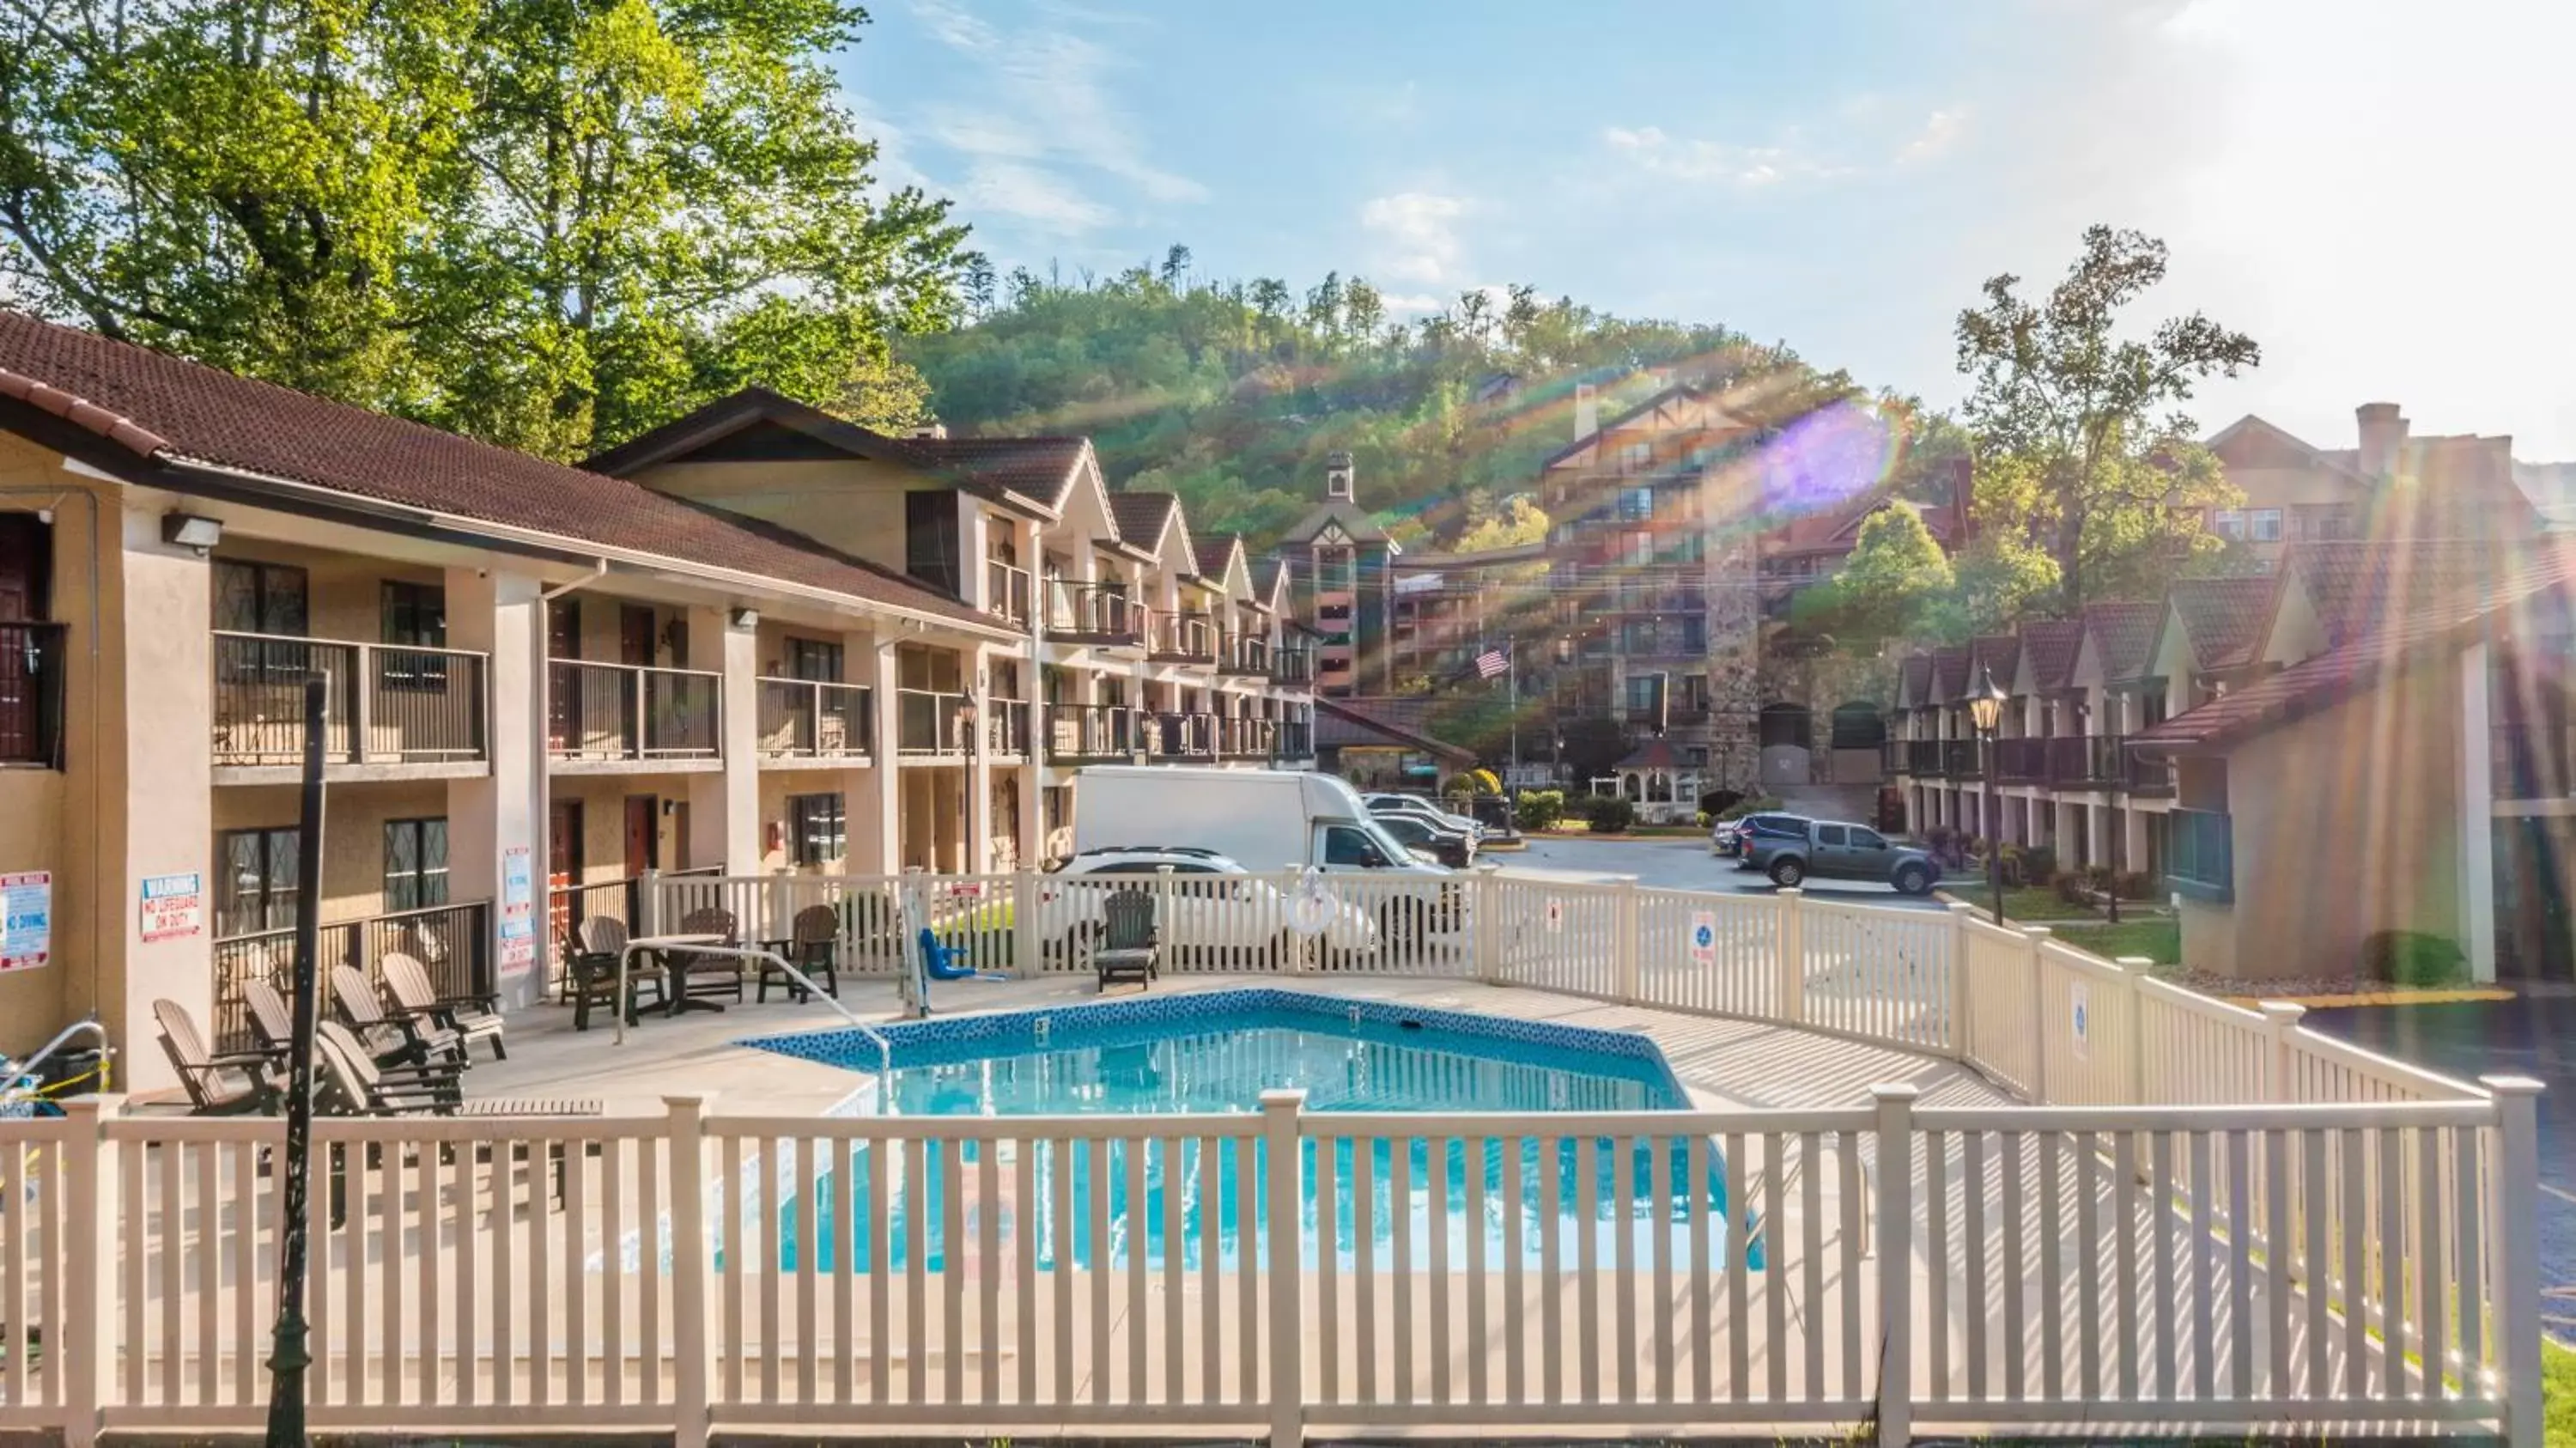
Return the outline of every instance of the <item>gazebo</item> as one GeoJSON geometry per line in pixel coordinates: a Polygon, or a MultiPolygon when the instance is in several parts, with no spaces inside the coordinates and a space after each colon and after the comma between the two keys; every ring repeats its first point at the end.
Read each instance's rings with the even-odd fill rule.
{"type": "Polygon", "coordinates": [[[1697,818],[1700,777],[1696,769],[1686,766],[1667,739],[1658,737],[1649,739],[1613,766],[1613,774],[1594,780],[1594,794],[1623,796],[1636,804],[1640,822],[1653,824],[1692,823],[1697,818]]]}

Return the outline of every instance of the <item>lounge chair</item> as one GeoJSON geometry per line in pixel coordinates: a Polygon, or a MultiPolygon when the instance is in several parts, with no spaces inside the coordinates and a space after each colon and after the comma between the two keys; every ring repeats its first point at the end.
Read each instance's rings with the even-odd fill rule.
{"type": "MultiPolygon", "coordinates": [[[[764,942],[837,999],[837,962],[841,920],[839,909],[829,904],[817,904],[800,909],[794,917],[788,939],[764,942]]],[[[764,1004],[773,982],[786,989],[792,1001],[803,1002],[808,996],[807,988],[771,962],[763,961],[761,967],[756,999],[764,1004]]]]}
{"type": "Polygon", "coordinates": [[[191,1015],[174,1000],[155,1000],[153,1010],[163,1048],[179,1075],[196,1115],[265,1114],[283,1096],[283,1082],[270,1058],[262,1052],[210,1053],[191,1015]]]}
{"type": "Polygon", "coordinates": [[[258,1041],[261,1052],[274,1059],[283,1059],[292,1048],[292,1010],[275,986],[265,979],[253,978],[242,982],[242,995],[254,1039],[258,1041]]]}
{"type": "Polygon", "coordinates": [[[418,1065],[444,1059],[463,1067],[466,1062],[463,1039],[429,1015],[415,1014],[407,1010],[387,1011],[377,990],[355,966],[341,965],[331,971],[333,993],[341,1018],[354,1033],[371,1061],[379,1066],[402,1062],[418,1065]]]}
{"type": "MultiPolygon", "coordinates": [[[[575,933],[575,947],[567,959],[567,995],[575,1011],[575,1029],[587,1030],[593,1003],[615,1001],[620,960],[629,938],[627,923],[613,916],[595,915],[583,920],[575,933]]],[[[635,1025],[644,995],[649,991],[654,1005],[667,1005],[668,995],[665,978],[657,964],[629,962],[624,1010],[627,1025],[635,1025]]]]}
{"type": "Polygon", "coordinates": [[[489,1045],[495,1060],[506,1059],[503,1018],[496,1010],[498,995],[488,994],[463,997],[440,996],[421,962],[404,953],[390,953],[381,958],[378,966],[397,1005],[410,1017],[428,1019],[455,1033],[467,1048],[479,1040],[489,1045]]]}
{"type": "Polygon", "coordinates": [[[1115,981],[1132,980],[1144,988],[1158,975],[1159,947],[1155,899],[1148,891],[1122,887],[1110,893],[1103,903],[1103,930],[1099,945],[1091,952],[1099,991],[1104,992],[1115,981]]]}
{"type": "Polygon", "coordinates": [[[331,1114],[361,1116],[454,1115],[463,1101],[459,1068],[449,1063],[381,1069],[360,1037],[341,1022],[324,1020],[317,1023],[315,1066],[331,1114]]]}
{"type": "MultiPolygon", "coordinates": [[[[689,1002],[701,997],[728,996],[737,1003],[745,999],[743,960],[734,956],[697,954],[681,948],[670,951],[669,1011],[674,1014],[689,1007],[689,1002]]],[[[683,935],[712,935],[729,948],[739,944],[738,924],[732,911],[713,906],[694,909],[682,917],[676,933],[683,935]]]]}

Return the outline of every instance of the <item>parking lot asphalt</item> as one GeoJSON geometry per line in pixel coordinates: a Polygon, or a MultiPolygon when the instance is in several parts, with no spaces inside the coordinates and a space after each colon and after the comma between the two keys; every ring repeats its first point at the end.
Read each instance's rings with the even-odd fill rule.
{"type": "MultiPolygon", "coordinates": [[[[1766,878],[1711,856],[1705,836],[1593,840],[1579,837],[1530,839],[1528,850],[1489,855],[1507,872],[1591,878],[1635,876],[1641,885],[1655,888],[1709,890],[1752,894],[1769,893],[1773,888],[1766,878]]],[[[1885,884],[1826,880],[1809,882],[1808,892],[1818,898],[1849,899],[1869,904],[1934,909],[1942,908],[1936,899],[1902,896],[1885,884]]]]}

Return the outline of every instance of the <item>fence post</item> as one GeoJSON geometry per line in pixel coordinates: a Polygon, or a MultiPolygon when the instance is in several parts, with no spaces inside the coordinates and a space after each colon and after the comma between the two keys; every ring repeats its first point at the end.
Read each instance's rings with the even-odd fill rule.
{"type": "Polygon", "coordinates": [[[1269,1218],[1266,1267],[1269,1314],[1270,1448],[1302,1448],[1303,1346],[1305,1323],[1301,1275],[1302,1249],[1299,1202],[1301,1112],[1306,1093],[1300,1089],[1265,1090],[1260,1097],[1266,1160],[1266,1211],[1269,1218]]]}
{"type": "Polygon", "coordinates": [[[361,643],[355,646],[349,701],[351,730],[348,758],[352,764],[365,764],[370,760],[376,665],[373,646],[361,643]]]}
{"type": "Polygon", "coordinates": [[[2143,1023],[2145,992],[2142,985],[2155,965],[2150,957],[2128,956],[2114,960],[2123,972],[2127,1021],[2122,1049],[2126,1052],[2124,1079],[2126,1094],[2124,1105],[2146,1105],[2144,1036],[2143,1023]]]}
{"type": "Polygon", "coordinates": [[[2053,1038],[2045,995],[2045,970],[2041,947],[2052,933],[2047,926],[2023,926],[2021,930],[2028,960],[2027,988],[2030,1012],[2032,1053],[2032,1105],[2046,1105],[2051,1100],[2048,1088],[2050,1043],[2053,1038]]]}
{"type": "Polygon", "coordinates": [[[2295,1069],[2294,1064],[2295,1046],[2293,1034],[2307,1008],[2297,1003],[2266,1000],[2257,1004],[2264,1019],[2269,1048],[2265,1054],[2264,1100],[2287,1104],[2294,1100],[2295,1069]]]}
{"type": "Polygon", "coordinates": [[[2487,1076],[2479,1079],[2494,1101],[2496,1125],[2490,1294],[2494,1306],[2505,1403],[2503,1438],[2507,1448],[2543,1448],[2537,1200],[2538,1194],[2536,1099],[2544,1087],[2538,1080],[2517,1076],[2487,1076]]]}
{"type": "MultiPolygon", "coordinates": [[[[105,1138],[105,1121],[123,1109],[123,1095],[70,1098],[62,1105],[70,1124],[65,1153],[67,1231],[63,1264],[67,1289],[62,1300],[60,1324],[70,1329],[65,1347],[63,1426],[66,1448],[91,1448],[100,1436],[101,1410],[115,1394],[119,1316],[116,1309],[120,1165],[117,1156],[120,1144],[105,1138]]],[[[35,1377],[22,1366],[18,1382],[28,1385],[35,1377]]]]}
{"type": "Polygon", "coordinates": [[[1472,933],[1476,978],[1486,985],[1500,984],[1500,947],[1497,906],[1494,897],[1500,881],[1487,871],[1474,876],[1471,894],[1473,912],[1472,933]]]}
{"type": "Polygon", "coordinates": [[[1634,1004],[1639,997],[1640,945],[1638,881],[1635,876],[1622,876],[1615,883],[1614,997],[1622,1003],[1634,1004]]]}
{"type": "Polygon", "coordinates": [[[1977,912],[1977,907],[1966,902],[1952,901],[1946,907],[1950,931],[1950,967],[1949,998],[1951,1014],[1951,1045],[1954,1056],[1963,1063],[1974,1062],[1976,1047],[1972,1026],[1973,1019],[1968,946],[1969,937],[1968,922],[1977,912]]]}
{"type": "Polygon", "coordinates": [[[1780,1019],[1787,1024],[1801,1024],[1805,1017],[1803,997],[1805,967],[1802,922],[1803,890],[1793,887],[1778,890],[1774,897],[1777,914],[1777,1007],[1780,1019]]]}
{"type": "MultiPolygon", "coordinates": [[[[707,1297],[710,1244],[704,1220],[706,1190],[703,1143],[703,1118],[709,1097],[697,1094],[665,1095],[673,1235],[672,1276],[675,1448],[705,1448],[710,1435],[709,1386],[709,1345],[711,1337],[707,1297]]],[[[726,1183],[726,1190],[738,1190],[738,1183],[726,1183]]]]}
{"type": "Polygon", "coordinates": [[[1034,979],[1042,972],[1041,945],[1039,938],[1039,877],[1035,871],[1023,867],[1015,873],[1013,881],[1013,943],[1010,976],[1015,979],[1034,979]]]}
{"type": "Polygon", "coordinates": [[[648,866],[638,878],[635,934],[648,936],[661,933],[659,928],[660,898],[660,870],[648,866]]]}
{"type": "Polygon", "coordinates": [[[1877,1108],[1876,1254],[1878,1258],[1880,1313],[1883,1344],[1877,1400],[1878,1442],[1886,1448],[1903,1448],[1911,1437],[1912,1340],[1912,1234],[1914,1141],[1911,1113],[1920,1090],[1912,1084],[1880,1084],[1871,1089],[1877,1108]]]}

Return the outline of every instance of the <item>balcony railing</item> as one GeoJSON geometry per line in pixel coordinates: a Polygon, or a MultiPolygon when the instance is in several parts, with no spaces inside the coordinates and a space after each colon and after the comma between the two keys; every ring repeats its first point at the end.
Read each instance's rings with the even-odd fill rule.
{"type": "Polygon", "coordinates": [[[1157,614],[1151,621],[1149,656],[1159,661],[1215,663],[1218,634],[1213,621],[1208,615],[1198,613],[1157,614]]]}
{"type": "Polygon", "coordinates": [[[1218,670],[1223,674],[1254,677],[1266,676],[1269,671],[1271,650],[1267,639],[1258,635],[1230,633],[1223,638],[1218,670]]]}
{"type": "Polygon", "coordinates": [[[2576,725],[2510,724],[2493,728],[2492,791],[2495,798],[2503,800],[2557,799],[2576,795],[2576,725]]]}
{"type": "Polygon", "coordinates": [[[1314,654],[1310,648],[1299,646],[1288,646],[1272,650],[1269,677],[1273,683],[1288,685],[1311,685],[1314,673],[1314,654]]]}
{"type": "Polygon", "coordinates": [[[2125,757],[2122,764],[2126,779],[2125,789],[2129,794],[2155,797],[2170,796],[2174,791],[2171,761],[2161,758],[2149,758],[2127,750],[2123,740],[2125,757]]]}
{"type": "Polygon", "coordinates": [[[549,754],[558,760],[624,761],[716,759],[721,753],[721,677],[718,673],[554,659],[548,663],[549,754]]]}
{"type": "Polygon", "coordinates": [[[1166,712],[1154,716],[1147,730],[1148,752],[1156,758],[1170,759],[1213,758],[1216,752],[1216,715],[1200,712],[1166,712]]]}
{"type": "Polygon", "coordinates": [[[1217,752],[1222,757],[1237,759],[1265,759],[1270,757],[1276,721],[1254,717],[1220,717],[1217,721],[1217,752]]]}
{"type": "Polygon", "coordinates": [[[2031,784],[2046,779],[2047,747],[2051,741],[2030,737],[2000,738],[1992,742],[1996,781],[2001,784],[2031,784]]]}
{"type": "Polygon", "coordinates": [[[983,709],[984,747],[989,754],[1019,756],[1029,753],[1030,737],[1030,705],[1023,699],[987,699],[983,709]]]}
{"type": "Polygon", "coordinates": [[[899,688],[896,693],[898,713],[897,730],[899,752],[908,755],[964,755],[968,737],[964,712],[972,702],[968,694],[899,688]]]}
{"type": "Polygon", "coordinates": [[[1941,747],[1942,773],[1952,779],[1975,779],[1983,776],[1978,741],[1971,739],[1938,740],[1941,747]]]}
{"type": "Polygon", "coordinates": [[[64,673],[66,666],[65,625],[50,623],[0,623],[0,763],[37,765],[58,769],[62,767],[64,673]]]}
{"type": "Polygon", "coordinates": [[[296,766],[303,761],[305,679],[316,672],[326,677],[323,756],[329,764],[421,764],[471,762],[486,758],[485,655],[461,651],[217,631],[213,636],[213,757],[218,766],[296,766]]]}
{"type": "Polygon", "coordinates": [[[1050,635],[1065,641],[1135,646],[1144,642],[1149,610],[1128,596],[1123,585],[1057,581],[1049,583],[1046,626],[1050,635]]]}
{"type": "MultiPolygon", "coordinates": [[[[342,964],[355,966],[373,978],[384,955],[408,954],[425,966],[441,996],[475,996],[491,990],[489,902],[472,900],[319,925],[317,967],[325,973],[342,964]]],[[[241,987],[251,979],[267,979],[290,999],[295,930],[292,924],[221,936],[228,923],[219,918],[213,946],[215,1025],[218,1050],[248,1050],[255,1046],[241,987]]]]}
{"type": "Polygon", "coordinates": [[[625,878],[580,885],[554,886],[547,891],[548,935],[555,947],[548,963],[546,994],[560,998],[565,985],[565,964],[571,957],[580,926],[592,917],[609,917],[634,928],[641,924],[641,878],[625,878]]]}
{"type": "Polygon", "coordinates": [[[2165,813],[2165,876],[2168,887],[2188,897],[2221,904],[2233,900],[2232,821],[2227,813],[2175,808],[2165,813]]]}
{"type": "Polygon", "coordinates": [[[2088,735],[2054,738],[2047,741],[2047,771],[2050,784],[2067,789],[2107,789],[2126,782],[2121,765],[2125,745],[2121,736],[2088,735]]]}
{"type": "Polygon", "coordinates": [[[1312,724],[1304,720],[1280,721],[1277,726],[1274,757],[1282,761],[1307,761],[1315,758],[1312,724]]]}
{"type": "Polygon", "coordinates": [[[987,559],[985,611],[1016,623],[1027,623],[1031,616],[1031,577],[1028,571],[996,559],[987,559]]]}
{"type": "Polygon", "coordinates": [[[765,676],[757,681],[759,720],[758,754],[766,758],[866,758],[872,737],[872,690],[866,686],[765,676]]]}
{"type": "Polygon", "coordinates": [[[1125,705],[1052,704],[1047,706],[1048,728],[1047,748],[1049,760],[1064,763],[1127,759],[1137,751],[1134,711],[1125,705]]]}

